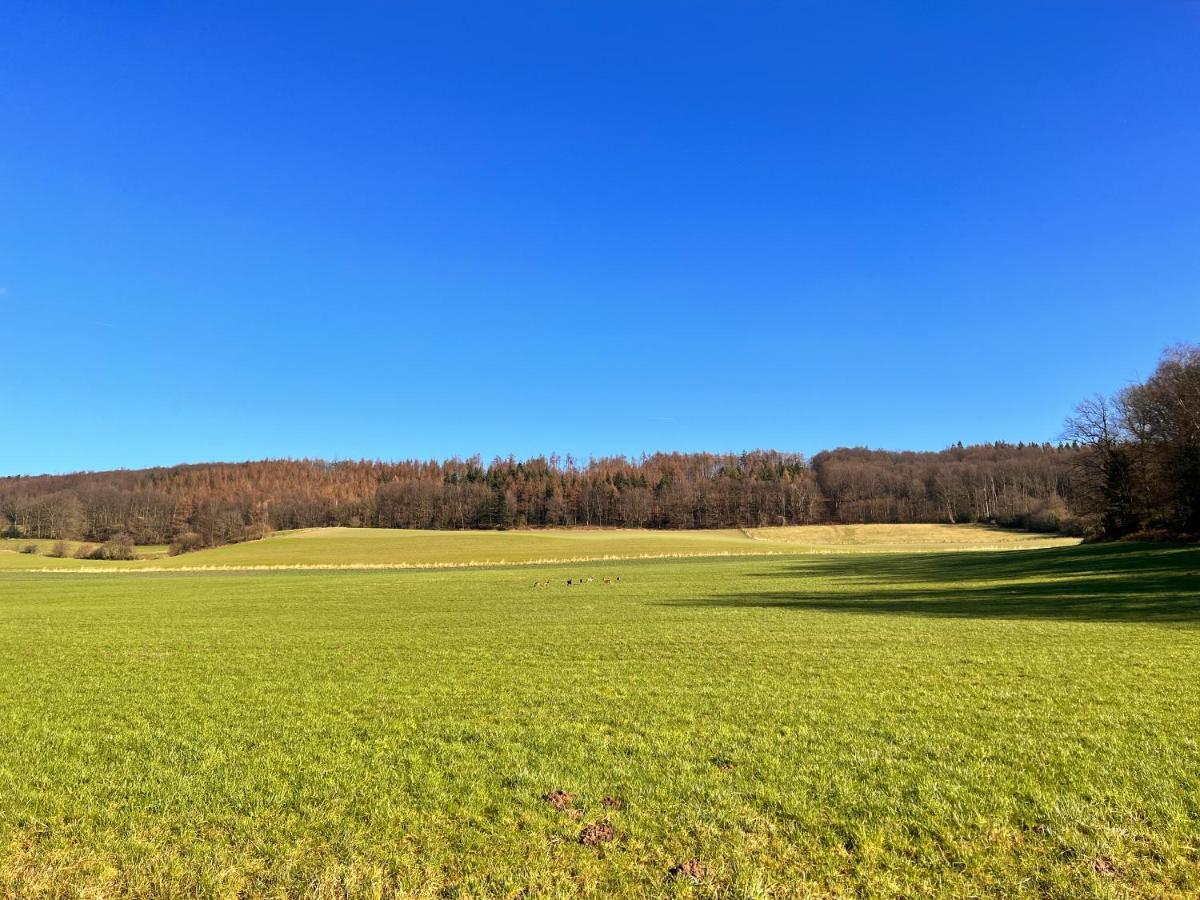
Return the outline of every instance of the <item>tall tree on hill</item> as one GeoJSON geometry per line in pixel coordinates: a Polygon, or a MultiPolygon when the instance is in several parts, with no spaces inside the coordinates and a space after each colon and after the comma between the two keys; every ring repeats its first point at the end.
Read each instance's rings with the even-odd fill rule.
{"type": "Polygon", "coordinates": [[[1067,423],[1067,436],[1086,448],[1079,461],[1077,508],[1094,523],[1102,537],[1114,538],[1147,528],[1192,534],[1200,533],[1200,347],[1183,345],[1167,350],[1153,374],[1144,382],[1126,387],[1112,399],[1099,396],[1081,404],[1067,423]]]}
{"type": "Polygon", "coordinates": [[[1195,533],[1200,531],[1200,347],[1181,345],[1165,352],[1157,369],[1144,383],[1132,385],[1121,392],[1118,401],[1125,427],[1134,442],[1146,500],[1147,524],[1195,533]]]}

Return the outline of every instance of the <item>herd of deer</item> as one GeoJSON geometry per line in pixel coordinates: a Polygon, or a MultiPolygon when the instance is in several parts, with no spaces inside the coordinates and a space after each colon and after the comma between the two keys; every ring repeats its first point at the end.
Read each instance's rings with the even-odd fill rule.
{"type": "MultiPolygon", "coordinates": [[[[595,579],[592,577],[584,577],[586,578],[566,579],[566,585],[569,586],[594,583],[595,579]]],[[[552,586],[552,580],[540,580],[533,583],[534,589],[548,587],[552,586]]],[[[610,585],[621,582],[621,576],[614,577],[604,577],[602,580],[603,584],[610,585]]]]}

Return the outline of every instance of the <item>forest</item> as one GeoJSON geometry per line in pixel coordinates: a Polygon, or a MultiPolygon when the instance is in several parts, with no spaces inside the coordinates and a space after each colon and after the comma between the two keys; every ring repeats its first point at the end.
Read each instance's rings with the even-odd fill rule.
{"type": "Polygon", "coordinates": [[[462,529],[555,526],[702,528],[847,522],[991,522],[1056,529],[1067,512],[1076,450],[1066,447],[997,444],[920,453],[847,449],[822,452],[811,458],[765,450],[739,454],[659,453],[637,459],[605,458],[578,464],[570,458],[496,459],[485,465],[478,459],[419,462],[281,460],[0,479],[0,528],[12,536],[103,541],[123,532],[140,544],[178,543],[181,550],[251,539],[273,530],[325,526],[462,529]]]}
{"type": "Polygon", "coordinates": [[[120,536],[141,544],[171,544],[176,552],[256,538],[274,530],[326,526],[449,529],[567,526],[683,529],[827,523],[983,523],[1112,538],[1135,534],[1193,535],[1200,531],[1200,347],[1182,346],[1167,351],[1154,375],[1110,398],[1096,397],[1080,405],[1059,443],[957,445],[934,453],[845,448],[823,451],[812,457],[762,450],[737,454],[668,453],[578,461],[556,457],[385,462],[285,459],[0,478],[0,532],[8,536],[104,542],[120,536]]]}

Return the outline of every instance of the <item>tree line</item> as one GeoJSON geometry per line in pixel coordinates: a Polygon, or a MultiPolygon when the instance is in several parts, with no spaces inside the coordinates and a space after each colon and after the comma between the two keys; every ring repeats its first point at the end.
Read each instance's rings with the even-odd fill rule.
{"type": "Polygon", "coordinates": [[[174,543],[179,551],[251,539],[273,530],[326,526],[459,529],[558,526],[627,527],[669,529],[809,524],[831,522],[981,522],[1055,529],[1064,523],[1071,497],[1072,462],[1079,452],[1071,447],[1000,443],[920,453],[846,449],[822,452],[810,460],[799,455],[764,450],[737,454],[659,453],[635,459],[616,457],[578,462],[553,456],[522,460],[366,461],[277,460],[0,479],[0,531],[14,536],[103,542],[127,534],[140,544],[174,543]]]}
{"type": "Polygon", "coordinates": [[[672,453],[592,459],[584,463],[558,457],[385,462],[287,459],[0,479],[0,534],[17,537],[104,542],[126,537],[140,544],[171,544],[178,551],[252,539],[274,530],[327,526],[450,529],[577,526],[677,529],[837,523],[982,523],[1111,538],[1140,534],[1200,535],[1200,347],[1182,346],[1167,351],[1151,377],[1110,397],[1099,396],[1080,404],[1059,443],[957,445],[934,453],[841,448],[812,456],[761,450],[738,454],[672,453]]]}

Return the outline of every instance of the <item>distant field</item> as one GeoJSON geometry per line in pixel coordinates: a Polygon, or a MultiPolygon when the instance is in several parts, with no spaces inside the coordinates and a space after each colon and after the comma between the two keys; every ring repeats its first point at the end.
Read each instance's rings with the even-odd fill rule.
{"type": "Polygon", "coordinates": [[[785,546],[793,552],[819,551],[898,552],[933,550],[1032,549],[1077,544],[1078,539],[976,525],[923,524],[889,525],[885,524],[862,525],[822,525],[748,529],[747,533],[755,539],[785,546]]]}
{"type": "MultiPolygon", "coordinates": [[[[36,569],[48,567],[59,568],[63,567],[70,568],[89,567],[110,568],[115,565],[111,561],[77,560],[72,557],[80,546],[95,548],[98,544],[74,541],[66,541],[68,552],[68,558],[59,558],[46,556],[59,542],[54,540],[32,539],[16,539],[0,538],[0,571],[7,569],[36,569]],[[34,554],[21,553],[22,549],[32,545],[37,549],[34,554]]],[[[137,548],[138,555],[148,560],[166,557],[169,549],[167,545],[142,545],[137,548]]]]}
{"type": "MultiPolygon", "coordinates": [[[[828,553],[439,570],[104,574],[0,574],[0,897],[918,897],[1194,897],[1200,886],[1200,549],[1119,545],[969,553],[828,553]],[[542,797],[563,790],[560,811],[542,797]]],[[[229,548],[240,553],[312,543],[314,559],[344,560],[347,535],[322,533],[229,548]]],[[[430,559],[440,537],[418,554],[405,535],[355,534],[389,559],[430,559]]],[[[480,536],[503,544],[505,557],[545,551],[512,534],[480,536]]],[[[691,547],[689,535],[663,535],[661,548],[691,547]]],[[[581,534],[561,552],[608,538],[581,534]]],[[[735,532],[702,546],[739,545],[735,532]]]]}
{"type": "Polygon", "coordinates": [[[814,552],[861,552],[959,549],[970,550],[1059,546],[1078,543],[1073,539],[965,525],[867,525],[725,530],[675,531],[623,529],[555,529],[516,531],[417,531],[386,529],[323,528],[277,533],[263,540],[168,557],[165,547],[138,548],[140,554],[152,558],[131,563],[49,558],[43,555],[54,542],[39,541],[39,556],[15,552],[29,541],[0,540],[0,569],[77,568],[91,569],[292,566],[400,566],[516,563],[609,557],[680,556],[814,552]]]}

